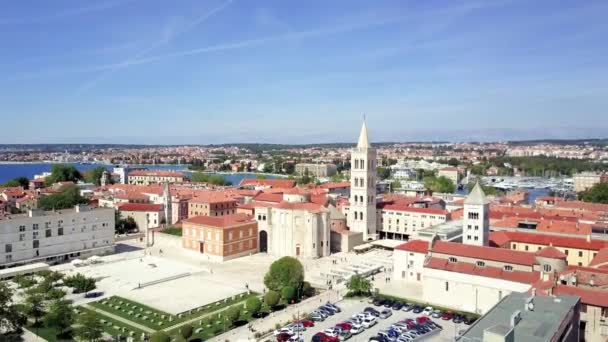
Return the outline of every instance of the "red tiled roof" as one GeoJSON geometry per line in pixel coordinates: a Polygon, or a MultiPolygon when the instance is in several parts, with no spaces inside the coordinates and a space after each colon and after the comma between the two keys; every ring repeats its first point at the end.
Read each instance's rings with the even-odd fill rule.
{"type": "Polygon", "coordinates": [[[562,259],[566,259],[567,255],[554,247],[550,246],[543,248],[535,253],[535,255],[546,258],[562,259]]]}
{"type": "Polygon", "coordinates": [[[292,202],[283,201],[274,206],[274,207],[279,209],[298,210],[312,211],[316,211],[320,210],[324,208],[323,206],[318,204],[307,202],[296,202],[292,203],[292,202]]]}
{"type": "Polygon", "coordinates": [[[153,212],[160,212],[163,208],[164,207],[160,204],[140,203],[125,203],[118,206],[119,210],[124,211],[132,211],[153,212]]]}
{"type": "Polygon", "coordinates": [[[296,184],[296,180],[274,179],[242,179],[239,185],[242,186],[267,186],[275,188],[293,188],[296,184]]]}
{"type": "Polygon", "coordinates": [[[428,251],[429,242],[428,241],[420,240],[411,240],[407,242],[396,247],[395,248],[395,249],[413,252],[420,253],[427,253],[428,251]]]}
{"type": "Polygon", "coordinates": [[[423,208],[411,207],[406,205],[398,204],[394,204],[378,203],[377,208],[384,210],[390,210],[406,212],[423,213],[437,215],[449,215],[448,211],[442,209],[430,208],[423,208]]]}
{"type": "Polygon", "coordinates": [[[608,291],[601,289],[589,288],[575,287],[561,284],[552,289],[554,295],[566,294],[579,296],[581,298],[581,302],[584,304],[601,307],[605,308],[608,307],[608,291]]]}
{"type": "Polygon", "coordinates": [[[276,203],[281,202],[283,199],[283,195],[281,194],[265,193],[261,193],[259,194],[253,198],[256,201],[267,202],[271,202],[276,203]]]}
{"type": "Polygon", "coordinates": [[[506,271],[501,268],[489,266],[480,267],[475,264],[463,262],[458,262],[452,263],[445,259],[432,257],[426,262],[425,267],[435,269],[464,274],[467,274],[504,280],[527,284],[532,284],[539,280],[540,274],[538,271],[530,271],[530,272],[514,270],[515,271],[506,271]]]}
{"type": "Polygon", "coordinates": [[[320,185],[321,188],[328,189],[345,188],[350,187],[350,182],[328,182],[330,183],[325,183],[320,185]]]}
{"type": "Polygon", "coordinates": [[[253,216],[245,214],[240,213],[238,214],[234,214],[223,216],[198,216],[189,218],[183,221],[185,223],[197,224],[221,228],[226,228],[238,225],[255,222],[253,216]]]}
{"type": "MultiPolygon", "coordinates": [[[[557,247],[572,248],[591,250],[599,250],[608,246],[608,242],[604,241],[596,240],[587,241],[587,238],[579,238],[567,236],[533,233],[519,232],[505,231],[504,233],[508,237],[510,242],[517,242],[541,245],[548,246],[552,245],[557,247]]],[[[497,232],[490,232],[490,241],[494,240],[494,237],[497,232]]],[[[499,237],[499,241],[503,241],[503,233],[499,237]]]]}
{"type": "Polygon", "coordinates": [[[432,252],[454,256],[460,256],[473,258],[481,260],[490,260],[514,264],[532,266],[536,263],[535,254],[521,251],[516,251],[503,248],[499,248],[484,246],[479,246],[467,245],[460,243],[444,241],[436,241],[432,248],[432,252]]]}
{"type": "Polygon", "coordinates": [[[194,197],[191,198],[190,202],[195,203],[212,203],[231,202],[235,202],[235,195],[229,192],[223,191],[199,191],[194,193],[194,197]]]}
{"type": "Polygon", "coordinates": [[[600,267],[604,265],[608,265],[608,247],[603,247],[592,260],[589,264],[590,267],[600,267]]]}
{"type": "Polygon", "coordinates": [[[128,176],[146,176],[167,177],[184,177],[184,174],[179,172],[168,171],[152,170],[133,170],[128,173],[128,176]]]}

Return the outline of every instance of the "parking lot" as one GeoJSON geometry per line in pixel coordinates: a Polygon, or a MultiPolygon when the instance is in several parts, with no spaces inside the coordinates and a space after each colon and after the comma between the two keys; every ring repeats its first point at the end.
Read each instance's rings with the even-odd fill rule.
{"type": "MultiPolygon", "coordinates": [[[[334,327],[338,323],[344,321],[353,315],[363,311],[365,307],[373,307],[380,311],[381,307],[376,307],[366,301],[349,300],[345,300],[336,304],[341,308],[342,312],[329,317],[322,322],[315,322],[315,326],[308,329],[301,334],[306,342],[310,341],[313,335],[328,328],[334,327]]],[[[370,337],[375,336],[381,330],[387,329],[391,325],[401,320],[408,318],[415,318],[422,315],[410,312],[398,311],[393,310],[393,315],[385,319],[379,319],[377,324],[357,335],[352,336],[348,341],[368,341],[370,337]]],[[[442,326],[443,330],[438,334],[433,334],[421,340],[436,341],[452,341],[456,333],[462,329],[466,329],[467,326],[463,324],[456,324],[451,321],[446,321],[432,317],[432,320],[442,326]]]]}

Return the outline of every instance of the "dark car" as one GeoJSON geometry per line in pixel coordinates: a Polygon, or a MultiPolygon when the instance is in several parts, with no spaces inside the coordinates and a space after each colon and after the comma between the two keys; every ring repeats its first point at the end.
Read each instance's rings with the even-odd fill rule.
{"type": "Polygon", "coordinates": [[[413,313],[417,313],[417,314],[422,312],[424,309],[423,307],[419,305],[415,305],[412,310],[413,313]]]}
{"type": "Polygon", "coordinates": [[[291,337],[293,335],[286,333],[282,333],[276,336],[276,338],[277,342],[284,342],[288,341],[291,337]]]}
{"type": "Polygon", "coordinates": [[[95,291],[93,292],[88,292],[85,294],[85,298],[95,298],[99,297],[103,295],[103,292],[99,291],[95,291]]]}
{"type": "Polygon", "coordinates": [[[376,306],[382,306],[384,303],[384,299],[379,297],[378,297],[373,300],[372,304],[376,306]]]}
{"type": "Polygon", "coordinates": [[[372,342],[390,342],[390,340],[383,336],[379,335],[371,337],[370,337],[368,341],[372,342]]]}
{"type": "Polygon", "coordinates": [[[452,319],[454,323],[458,324],[463,322],[465,318],[462,314],[455,314],[452,319]]]}
{"type": "Polygon", "coordinates": [[[377,317],[381,314],[380,313],[379,311],[375,309],[370,307],[366,307],[364,310],[365,313],[368,313],[376,317],[377,317]]]}
{"type": "Polygon", "coordinates": [[[401,302],[397,301],[392,305],[392,309],[395,310],[401,310],[403,307],[405,305],[401,302]]]}
{"type": "Polygon", "coordinates": [[[464,318],[464,324],[469,325],[470,325],[478,319],[473,317],[468,317],[468,316],[464,318]]]}
{"type": "Polygon", "coordinates": [[[388,299],[384,301],[383,306],[387,308],[390,308],[394,303],[395,302],[389,299],[388,299]]]}
{"type": "Polygon", "coordinates": [[[408,312],[412,310],[414,306],[413,304],[409,303],[404,303],[402,309],[404,311],[408,312]]]}

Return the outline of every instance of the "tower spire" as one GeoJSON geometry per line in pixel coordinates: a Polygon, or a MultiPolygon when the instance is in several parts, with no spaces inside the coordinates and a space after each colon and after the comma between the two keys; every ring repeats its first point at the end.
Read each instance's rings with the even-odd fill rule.
{"type": "Polygon", "coordinates": [[[362,127],[361,129],[359,138],[357,146],[359,148],[367,148],[371,147],[368,140],[368,136],[366,123],[365,114],[364,114],[362,127]]]}

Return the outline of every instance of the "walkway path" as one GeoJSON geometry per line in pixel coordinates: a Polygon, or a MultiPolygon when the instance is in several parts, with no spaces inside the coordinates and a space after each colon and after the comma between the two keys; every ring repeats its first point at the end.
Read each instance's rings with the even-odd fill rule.
{"type": "Polygon", "coordinates": [[[113,319],[121,322],[128,325],[132,326],[141,330],[148,333],[154,333],[156,330],[150,328],[145,326],[129,320],[117,315],[108,312],[98,308],[92,306],[88,304],[81,305],[90,310],[92,310],[100,313],[113,319]]]}
{"type": "Polygon", "coordinates": [[[195,322],[205,318],[212,315],[216,314],[221,311],[238,304],[242,304],[247,300],[245,299],[238,302],[233,303],[228,306],[224,306],[216,310],[193,318],[186,321],[182,322],[179,323],[166,328],[162,329],[164,331],[168,331],[173,330],[187,324],[195,322]]]}

